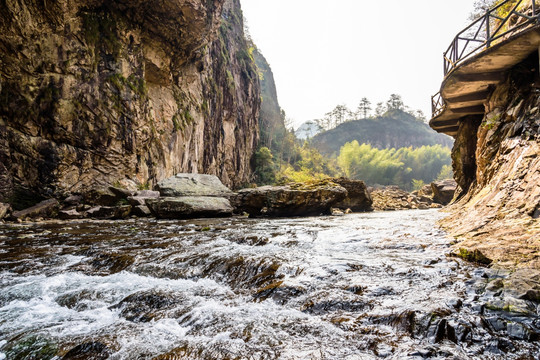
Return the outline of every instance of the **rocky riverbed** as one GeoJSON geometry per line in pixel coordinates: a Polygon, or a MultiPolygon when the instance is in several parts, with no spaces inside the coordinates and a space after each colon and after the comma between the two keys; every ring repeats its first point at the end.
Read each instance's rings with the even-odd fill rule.
{"type": "Polygon", "coordinates": [[[117,221],[85,221],[0,224],[0,359],[328,359],[536,359],[540,352],[539,331],[538,281],[524,285],[510,282],[507,272],[475,266],[448,255],[451,247],[445,234],[436,228],[435,223],[442,215],[437,210],[363,213],[342,216],[286,219],[252,219],[245,217],[197,220],[167,220],[137,219],[117,221]]]}

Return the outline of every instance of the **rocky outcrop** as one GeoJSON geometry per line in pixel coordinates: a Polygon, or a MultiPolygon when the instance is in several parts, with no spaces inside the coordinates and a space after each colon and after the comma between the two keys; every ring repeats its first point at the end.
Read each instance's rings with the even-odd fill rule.
{"type": "Polygon", "coordinates": [[[9,215],[9,214],[11,210],[11,206],[7,204],[1,203],[0,204],[0,220],[2,220],[9,215]]]}
{"type": "Polygon", "coordinates": [[[508,81],[494,89],[486,105],[486,114],[476,132],[471,126],[465,133],[466,125],[460,126],[458,137],[463,141],[457,142],[453,150],[454,154],[469,154],[466,162],[454,163],[454,171],[462,190],[461,198],[449,208],[453,214],[442,222],[443,227],[458,239],[455,251],[481,252],[486,258],[500,266],[511,268],[516,266],[540,268],[540,246],[537,241],[540,237],[540,140],[540,97],[537,90],[538,57],[533,57],[517,67],[509,74],[508,81]],[[470,178],[470,167],[465,166],[466,163],[476,165],[468,188],[460,179],[470,178]]]}
{"type": "Polygon", "coordinates": [[[246,183],[251,179],[250,159],[258,138],[257,122],[260,103],[259,80],[249,46],[244,39],[242,17],[239,0],[91,1],[37,1],[7,0],[0,7],[0,186],[0,202],[12,203],[18,209],[26,208],[44,198],[65,198],[71,193],[81,193],[127,180],[139,185],[151,187],[161,180],[181,171],[214,174],[230,187],[246,183]]]}
{"type": "Polygon", "coordinates": [[[433,201],[442,205],[446,205],[450,203],[454,197],[456,191],[457,185],[456,181],[452,179],[446,179],[448,180],[436,181],[431,184],[431,188],[433,196],[433,201]]]}
{"type": "Polygon", "coordinates": [[[347,190],[347,194],[344,200],[339,202],[334,205],[335,208],[344,209],[344,210],[349,209],[353,212],[373,211],[372,207],[373,201],[365,183],[359,180],[353,180],[342,177],[332,179],[333,182],[341,186],[347,190]]]}
{"type": "Polygon", "coordinates": [[[285,217],[328,215],[336,204],[344,200],[347,195],[346,189],[330,181],[321,181],[309,184],[299,183],[294,183],[282,186],[266,186],[249,189],[242,189],[238,193],[232,200],[236,212],[240,213],[244,212],[253,217],[260,216],[285,217]]]}

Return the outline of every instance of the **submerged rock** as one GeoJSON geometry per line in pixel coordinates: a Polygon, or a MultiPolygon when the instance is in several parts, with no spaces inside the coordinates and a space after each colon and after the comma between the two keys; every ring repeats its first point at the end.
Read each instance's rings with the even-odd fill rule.
{"type": "Polygon", "coordinates": [[[341,186],[330,181],[322,181],[309,184],[295,183],[283,186],[266,186],[250,189],[243,189],[238,192],[233,201],[236,211],[240,213],[245,212],[252,216],[259,216],[263,215],[280,217],[299,216],[312,216],[324,214],[330,214],[330,209],[337,203],[345,199],[347,195],[347,190],[341,186]]]}
{"type": "Polygon", "coordinates": [[[341,209],[350,209],[354,212],[371,211],[373,210],[372,206],[373,202],[372,198],[368,190],[366,185],[363,181],[357,180],[353,180],[342,177],[333,179],[331,181],[341,186],[347,190],[347,196],[341,201],[335,204],[334,207],[341,209]]]}
{"type": "Polygon", "coordinates": [[[221,183],[218,177],[213,175],[180,173],[173,177],[164,180],[158,183],[156,187],[161,195],[164,197],[200,196],[215,196],[220,197],[229,196],[233,194],[231,190],[221,183]]]}
{"type": "Polygon", "coordinates": [[[205,217],[227,217],[232,215],[233,209],[228,199],[220,197],[200,196],[185,196],[183,197],[167,197],[156,199],[148,199],[146,203],[152,214],[158,218],[167,219],[187,219],[205,217]]]}
{"type": "Polygon", "coordinates": [[[13,212],[12,216],[17,219],[34,218],[55,218],[58,214],[59,209],[60,205],[56,199],[50,199],[41,202],[29,208],[19,211],[13,212]]]}
{"type": "Polygon", "coordinates": [[[107,359],[111,356],[111,352],[105,344],[95,341],[87,342],[76,346],[67,352],[61,360],[84,360],[88,359],[97,360],[103,360],[107,359]]]}
{"type": "Polygon", "coordinates": [[[433,201],[440,204],[445,205],[449,204],[453,198],[457,188],[457,184],[455,180],[451,179],[439,181],[431,183],[431,187],[433,192],[433,201]]]}

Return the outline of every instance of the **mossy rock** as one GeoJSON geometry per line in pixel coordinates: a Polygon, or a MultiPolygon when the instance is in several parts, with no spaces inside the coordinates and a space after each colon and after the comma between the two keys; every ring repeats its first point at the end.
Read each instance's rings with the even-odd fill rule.
{"type": "Polygon", "coordinates": [[[46,360],[54,358],[58,351],[57,345],[48,339],[40,336],[30,336],[17,342],[12,345],[8,345],[4,351],[7,359],[16,360],[46,360]]]}
{"type": "Polygon", "coordinates": [[[460,248],[456,254],[455,253],[456,256],[465,260],[471,262],[484,265],[490,265],[493,261],[484,255],[480,250],[476,249],[475,249],[471,251],[464,248],[460,248]]]}

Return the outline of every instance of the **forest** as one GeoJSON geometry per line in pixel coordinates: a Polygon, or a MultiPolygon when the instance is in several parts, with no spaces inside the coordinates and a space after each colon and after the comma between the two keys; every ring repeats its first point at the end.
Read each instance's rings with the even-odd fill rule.
{"type": "MultiPolygon", "coordinates": [[[[300,182],[331,177],[345,176],[352,179],[363,180],[370,186],[397,185],[406,190],[417,189],[437,179],[452,178],[450,147],[435,143],[421,146],[383,147],[367,143],[359,143],[356,139],[337,146],[339,152],[321,153],[312,139],[301,141],[296,138],[293,130],[285,125],[289,122],[284,111],[279,113],[281,126],[272,125],[272,129],[266,128],[261,124],[262,143],[255,155],[256,173],[256,181],[257,185],[281,184],[293,181],[300,182]]],[[[421,112],[408,111],[399,95],[392,94],[386,105],[379,104],[375,115],[371,116],[370,101],[363,97],[356,112],[352,112],[339,104],[333,111],[325,115],[325,120],[319,121],[321,127],[326,128],[321,135],[334,131],[355,121],[355,118],[365,118],[366,124],[388,121],[397,128],[397,134],[391,135],[397,137],[405,130],[423,128],[425,118],[421,112]]],[[[370,134],[377,138],[389,138],[388,134],[370,134]]]]}

